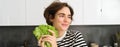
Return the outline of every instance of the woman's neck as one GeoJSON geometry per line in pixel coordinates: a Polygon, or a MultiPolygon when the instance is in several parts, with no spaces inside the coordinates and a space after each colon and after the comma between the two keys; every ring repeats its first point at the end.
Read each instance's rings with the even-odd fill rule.
{"type": "Polygon", "coordinates": [[[58,34],[59,32],[59,37],[63,36],[65,32],[66,31],[59,31],[58,34]]]}

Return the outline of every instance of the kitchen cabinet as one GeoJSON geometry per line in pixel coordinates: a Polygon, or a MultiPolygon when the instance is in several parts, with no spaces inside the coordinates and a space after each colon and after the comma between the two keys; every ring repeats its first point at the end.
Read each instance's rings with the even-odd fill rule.
{"type": "MultiPolygon", "coordinates": [[[[26,7],[27,5],[27,25],[33,25],[46,24],[46,22],[43,16],[43,13],[46,7],[54,1],[55,0],[49,0],[45,1],[41,0],[28,0],[26,1],[27,3],[26,7]]],[[[83,23],[83,19],[82,21],[83,17],[82,18],[83,12],[82,14],[83,10],[83,6],[82,8],[83,4],[82,6],[83,2],[82,1],[84,0],[59,0],[63,2],[67,2],[67,3],[71,5],[69,6],[72,6],[74,10],[75,13],[74,16],[73,20],[72,25],[78,25],[83,23]],[[78,4],[79,4],[79,5],[78,6],[78,4]]]]}
{"type": "MultiPolygon", "coordinates": [[[[120,1],[118,0],[61,0],[59,1],[66,2],[70,5],[71,5],[74,10],[75,13],[73,19],[72,25],[105,25],[109,24],[107,25],[112,24],[120,24],[120,17],[119,19],[120,15],[119,17],[120,13],[119,14],[120,10],[120,3],[119,5],[120,1]]],[[[28,6],[27,10],[28,8],[27,13],[27,25],[35,25],[44,24],[46,23],[44,18],[43,15],[44,10],[49,3],[50,5],[50,3],[54,1],[52,0],[44,1],[38,0],[32,1],[28,0],[27,2],[31,1],[30,2],[30,4],[29,2],[27,6],[28,6]]]]}
{"type": "Polygon", "coordinates": [[[25,0],[0,0],[0,26],[9,25],[25,25],[25,16],[26,18],[25,13],[26,13],[25,10],[25,0]]]}
{"type": "Polygon", "coordinates": [[[83,8],[84,10],[83,6],[83,2],[84,4],[83,0],[67,0],[65,1],[69,3],[68,4],[72,7],[74,11],[73,20],[71,25],[82,25],[83,23],[83,17],[84,13],[82,12],[84,12],[83,8]]]}
{"type": "Polygon", "coordinates": [[[101,22],[101,23],[108,24],[120,24],[120,0],[102,0],[102,4],[100,5],[102,5],[101,9],[102,7],[102,11],[101,18],[102,16],[101,20],[102,19],[101,22]]]}
{"type": "MultiPolygon", "coordinates": [[[[58,1],[67,2],[71,7],[72,5],[73,11],[74,9],[74,14],[73,18],[72,25],[100,25],[115,24],[120,24],[120,8],[119,10],[120,6],[120,1],[118,0],[60,0],[58,1]]],[[[0,26],[9,25],[33,25],[46,24],[46,22],[44,18],[43,13],[46,7],[54,1],[56,1],[54,0],[49,0],[45,1],[41,0],[0,0],[0,26]]],[[[57,1],[59,0],[56,0],[57,1]]]]}
{"type": "Polygon", "coordinates": [[[83,11],[84,9],[83,14],[83,24],[86,25],[100,24],[101,24],[100,20],[101,22],[101,10],[100,12],[101,8],[101,3],[100,2],[102,1],[98,0],[84,0],[83,3],[84,1],[83,8],[84,6],[83,11]]]}
{"type": "Polygon", "coordinates": [[[46,22],[44,18],[43,13],[46,7],[50,4],[52,4],[50,3],[54,1],[55,0],[50,0],[44,1],[46,0],[42,1],[44,0],[26,0],[26,6],[27,10],[25,11],[27,12],[26,15],[27,13],[26,18],[26,25],[33,25],[46,24],[46,22]]]}
{"type": "Polygon", "coordinates": [[[84,19],[83,22],[84,20],[83,24],[86,25],[103,25],[116,24],[120,24],[120,12],[119,14],[120,10],[119,7],[120,9],[120,1],[118,0],[84,0],[84,5],[83,3],[84,7],[84,16],[83,14],[84,19]]]}

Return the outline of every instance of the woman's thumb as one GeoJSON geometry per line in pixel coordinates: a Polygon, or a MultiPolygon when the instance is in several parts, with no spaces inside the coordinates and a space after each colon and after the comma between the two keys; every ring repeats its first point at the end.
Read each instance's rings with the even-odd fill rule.
{"type": "Polygon", "coordinates": [[[49,29],[48,31],[50,32],[52,36],[55,36],[55,32],[49,29]]]}

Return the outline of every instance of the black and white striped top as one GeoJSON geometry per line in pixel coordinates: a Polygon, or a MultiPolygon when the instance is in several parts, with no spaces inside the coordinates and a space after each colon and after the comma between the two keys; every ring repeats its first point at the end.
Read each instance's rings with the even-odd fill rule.
{"type": "Polygon", "coordinates": [[[88,47],[85,41],[84,40],[83,36],[82,35],[79,31],[74,31],[70,30],[72,31],[67,31],[66,35],[65,36],[61,41],[57,41],[57,43],[58,47],[88,47]]]}

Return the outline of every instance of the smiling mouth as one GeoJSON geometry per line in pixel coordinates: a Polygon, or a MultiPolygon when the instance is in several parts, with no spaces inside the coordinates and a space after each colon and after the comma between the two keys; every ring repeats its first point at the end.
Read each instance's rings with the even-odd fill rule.
{"type": "Polygon", "coordinates": [[[68,24],[62,24],[62,26],[67,27],[68,27],[68,24]]]}

